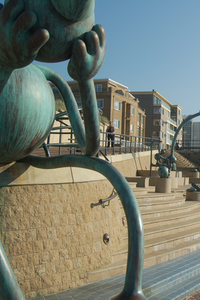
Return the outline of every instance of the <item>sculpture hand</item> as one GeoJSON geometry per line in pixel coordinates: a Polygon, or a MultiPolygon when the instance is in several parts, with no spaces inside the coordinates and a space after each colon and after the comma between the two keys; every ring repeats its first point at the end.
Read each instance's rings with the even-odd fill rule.
{"type": "Polygon", "coordinates": [[[37,20],[36,16],[33,12],[24,10],[24,2],[21,0],[11,0],[0,10],[0,68],[4,70],[11,71],[17,68],[21,68],[26,66],[32,62],[35,58],[40,48],[46,43],[49,38],[49,34],[47,30],[41,29],[34,31],[33,28],[37,20]]]}
{"type": "Polygon", "coordinates": [[[83,40],[78,39],[74,43],[72,50],[72,55],[68,65],[68,72],[71,77],[79,82],[88,80],[95,76],[100,68],[104,60],[105,56],[106,43],[105,34],[104,28],[100,25],[95,25],[91,31],[85,34],[83,40]]]}

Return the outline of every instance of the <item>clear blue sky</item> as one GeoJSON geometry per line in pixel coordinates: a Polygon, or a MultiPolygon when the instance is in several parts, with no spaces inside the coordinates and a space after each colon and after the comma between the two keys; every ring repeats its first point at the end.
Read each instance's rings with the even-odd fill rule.
{"type": "MultiPolygon", "coordinates": [[[[155,89],[172,103],[180,105],[183,109],[183,114],[192,114],[200,110],[200,0],[123,0],[96,0],[95,16],[96,22],[102,24],[106,30],[107,42],[107,49],[106,58],[104,63],[96,78],[110,78],[125,85],[132,91],[145,91],[155,89]]],[[[71,80],[67,73],[67,62],[62,63],[47,65],[61,74],[67,80],[71,80]]]]}

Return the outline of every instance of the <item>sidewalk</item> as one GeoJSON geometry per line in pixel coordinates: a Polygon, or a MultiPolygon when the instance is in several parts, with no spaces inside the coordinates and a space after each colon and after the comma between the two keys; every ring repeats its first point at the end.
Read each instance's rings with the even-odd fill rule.
{"type": "Polygon", "coordinates": [[[115,277],[88,284],[75,288],[65,291],[60,292],[58,293],[45,296],[38,296],[33,299],[35,300],[88,300],[105,300],[105,299],[109,300],[122,291],[124,284],[125,276],[124,274],[115,277]]]}

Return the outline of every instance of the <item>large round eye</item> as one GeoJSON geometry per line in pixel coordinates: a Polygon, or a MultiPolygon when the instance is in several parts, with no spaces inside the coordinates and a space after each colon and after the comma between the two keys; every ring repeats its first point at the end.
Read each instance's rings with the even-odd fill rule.
{"type": "Polygon", "coordinates": [[[51,0],[52,3],[58,12],[66,18],[72,21],[80,21],[88,19],[93,13],[94,11],[95,1],[93,0],[51,0]]]}

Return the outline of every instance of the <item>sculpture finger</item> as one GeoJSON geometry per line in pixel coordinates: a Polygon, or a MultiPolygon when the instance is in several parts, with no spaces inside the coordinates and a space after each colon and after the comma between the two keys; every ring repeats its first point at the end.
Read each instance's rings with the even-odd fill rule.
{"type": "Polygon", "coordinates": [[[18,18],[15,23],[13,33],[16,34],[20,32],[22,32],[30,30],[35,24],[37,20],[37,18],[35,14],[33,12],[29,11],[24,11],[18,18]]]}
{"type": "Polygon", "coordinates": [[[85,38],[86,45],[88,54],[93,55],[94,55],[98,54],[100,46],[99,39],[98,35],[97,34],[95,31],[91,31],[89,32],[88,32],[85,38]]]}
{"type": "Polygon", "coordinates": [[[44,44],[48,41],[50,36],[48,31],[45,29],[40,29],[36,31],[28,38],[27,43],[27,47],[30,52],[30,54],[35,55],[44,44]]]}
{"type": "Polygon", "coordinates": [[[106,38],[105,31],[103,27],[104,26],[102,26],[98,24],[94,26],[92,30],[96,32],[99,38],[100,47],[105,49],[106,47],[106,38]]]}
{"type": "Polygon", "coordinates": [[[86,47],[85,43],[81,40],[76,40],[73,46],[72,52],[72,56],[69,62],[68,67],[68,72],[71,77],[75,80],[79,80],[83,79],[82,73],[84,73],[85,67],[87,64],[88,56],[86,47]]]}
{"type": "Polygon", "coordinates": [[[73,46],[72,53],[72,54],[74,58],[75,61],[78,62],[85,62],[87,60],[87,56],[88,56],[86,47],[85,43],[81,40],[77,40],[77,42],[76,40],[73,46]]]}
{"type": "Polygon", "coordinates": [[[22,0],[10,0],[3,8],[1,11],[2,20],[3,24],[4,24],[9,21],[10,21],[14,22],[18,17],[24,10],[24,4],[22,0]]]}

